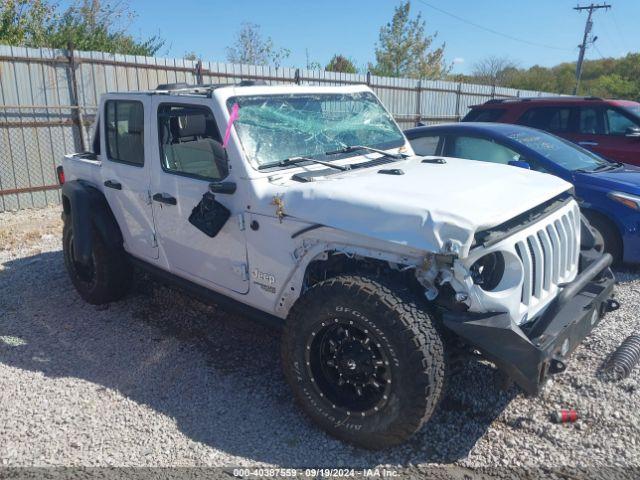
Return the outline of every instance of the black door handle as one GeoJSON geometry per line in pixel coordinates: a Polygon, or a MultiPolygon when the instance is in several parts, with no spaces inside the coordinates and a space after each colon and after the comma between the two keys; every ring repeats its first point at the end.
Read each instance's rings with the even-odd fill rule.
{"type": "Polygon", "coordinates": [[[176,198],[168,194],[164,193],[157,193],[152,196],[153,200],[158,201],[158,202],[170,205],[174,205],[178,204],[176,198]]]}
{"type": "Polygon", "coordinates": [[[104,186],[110,188],[118,190],[122,190],[122,185],[118,182],[112,180],[108,180],[104,182],[104,186]]]}

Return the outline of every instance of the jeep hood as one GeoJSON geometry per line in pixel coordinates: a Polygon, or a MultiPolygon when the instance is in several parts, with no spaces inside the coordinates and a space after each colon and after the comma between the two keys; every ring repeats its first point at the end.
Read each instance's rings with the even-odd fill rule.
{"type": "Polygon", "coordinates": [[[391,164],[331,175],[312,182],[301,183],[293,180],[277,190],[284,205],[284,214],[310,223],[319,224],[427,251],[440,252],[448,239],[458,243],[461,255],[466,256],[471,246],[475,232],[498,225],[570,189],[572,184],[553,176],[510,166],[451,158],[446,158],[446,164],[422,163],[423,157],[414,157],[391,164]],[[385,174],[380,171],[400,168],[403,174],[385,174]]]}

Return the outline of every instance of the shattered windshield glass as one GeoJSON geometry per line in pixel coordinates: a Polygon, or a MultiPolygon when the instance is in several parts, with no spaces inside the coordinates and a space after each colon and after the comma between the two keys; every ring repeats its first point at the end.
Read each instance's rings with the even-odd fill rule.
{"type": "Polygon", "coordinates": [[[370,91],[345,94],[299,94],[244,96],[229,98],[227,105],[230,111],[238,104],[238,118],[233,122],[247,157],[259,166],[294,157],[326,158],[325,152],[334,151],[346,146],[361,145],[384,149],[396,148],[404,145],[404,137],[392,119],[370,91]]]}

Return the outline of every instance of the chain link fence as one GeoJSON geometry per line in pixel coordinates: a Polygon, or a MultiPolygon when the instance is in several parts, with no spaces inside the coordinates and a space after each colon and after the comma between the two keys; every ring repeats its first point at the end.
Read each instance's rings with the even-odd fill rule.
{"type": "Polygon", "coordinates": [[[65,153],[87,150],[100,96],[105,92],[155,89],[158,84],[184,82],[191,84],[233,84],[243,80],[262,80],[270,84],[292,83],[322,85],[368,84],[392,113],[402,128],[414,127],[418,122],[433,123],[457,121],[466,114],[469,106],[494,98],[503,98],[548,95],[542,92],[528,91],[444,81],[431,81],[295,69],[108,54],[99,52],[47,49],[32,49],[0,45],[0,212],[40,207],[61,202],[55,171],[65,153]]]}

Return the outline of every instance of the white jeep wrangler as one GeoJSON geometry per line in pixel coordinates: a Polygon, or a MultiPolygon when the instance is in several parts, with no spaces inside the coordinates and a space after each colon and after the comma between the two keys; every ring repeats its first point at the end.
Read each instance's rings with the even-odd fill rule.
{"type": "Polygon", "coordinates": [[[556,177],[495,164],[447,158],[417,157],[396,123],[368,87],[265,86],[244,82],[238,85],[211,86],[161,85],[156,91],[106,94],[101,99],[92,152],[67,155],[59,172],[63,184],[64,254],[70,278],[83,299],[95,305],[120,299],[130,286],[133,264],[142,267],[206,300],[226,308],[237,307],[254,318],[283,326],[282,355],[284,373],[301,407],[318,424],[336,437],[372,449],[400,443],[426,423],[443,395],[449,355],[463,347],[490,360],[527,393],[536,394],[549,373],[563,371],[568,355],[610,309],[615,308],[610,255],[598,252],[597,243],[571,195],[571,186],[556,177]]]}

